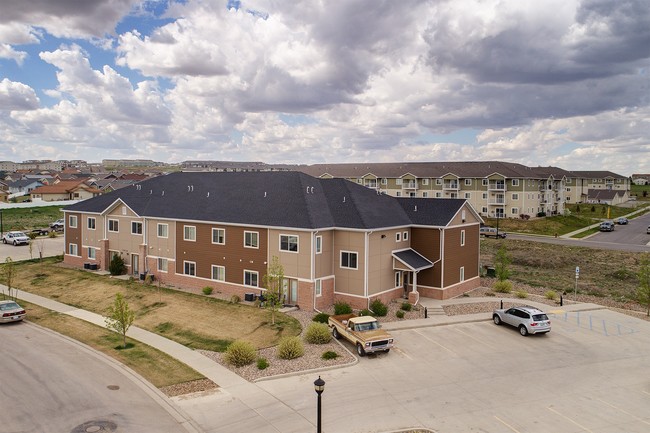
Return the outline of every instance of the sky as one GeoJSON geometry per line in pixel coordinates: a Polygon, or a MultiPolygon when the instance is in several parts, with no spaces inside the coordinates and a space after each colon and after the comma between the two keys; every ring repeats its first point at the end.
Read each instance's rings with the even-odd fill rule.
{"type": "Polygon", "coordinates": [[[175,162],[193,160],[262,161],[268,163],[314,163],[502,160],[533,166],[555,166],[570,170],[609,170],[619,174],[650,173],[650,8],[646,0],[217,0],[0,0],[0,160],[81,159],[91,162],[120,158],[175,162]]]}

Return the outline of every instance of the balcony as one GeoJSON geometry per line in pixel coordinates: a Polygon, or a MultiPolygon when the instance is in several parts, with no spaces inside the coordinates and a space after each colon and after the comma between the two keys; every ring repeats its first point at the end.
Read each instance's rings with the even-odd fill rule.
{"type": "Polygon", "coordinates": [[[375,189],[378,188],[378,183],[376,179],[366,179],[364,182],[364,186],[375,189]]]}
{"type": "Polygon", "coordinates": [[[489,182],[488,186],[488,190],[491,191],[506,191],[506,185],[505,181],[500,181],[496,182],[489,182]]]}
{"type": "Polygon", "coordinates": [[[459,190],[459,182],[457,181],[445,181],[443,184],[443,190],[453,190],[455,191],[459,190]]]}
{"type": "Polygon", "coordinates": [[[402,189],[416,189],[418,188],[418,184],[417,181],[413,180],[403,180],[402,185],[402,189]]]}
{"type": "Polygon", "coordinates": [[[488,200],[488,205],[493,206],[502,206],[506,204],[506,200],[505,197],[501,196],[496,196],[498,197],[489,197],[488,200]]]}

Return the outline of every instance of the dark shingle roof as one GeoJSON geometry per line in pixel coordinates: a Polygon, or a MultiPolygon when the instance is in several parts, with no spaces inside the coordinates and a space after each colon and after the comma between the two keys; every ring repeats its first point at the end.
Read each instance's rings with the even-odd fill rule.
{"type": "Polygon", "coordinates": [[[333,227],[365,229],[406,226],[414,223],[428,225],[446,225],[465,201],[456,199],[398,199],[342,179],[319,179],[300,172],[180,172],[154,178],[67,207],[66,211],[74,211],[102,213],[119,199],[140,216],[185,220],[204,221],[262,226],[289,227],[311,229],[333,227]],[[413,223],[406,203],[411,200],[418,203],[419,212],[413,214],[413,223]]]}
{"type": "Polygon", "coordinates": [[[412,249],[407,249],[400,251],[394,252],[392,255],[412,269],[412,270],[417,271],[433,267],[433,263],[429,260],[418,253],[412,249]]]}

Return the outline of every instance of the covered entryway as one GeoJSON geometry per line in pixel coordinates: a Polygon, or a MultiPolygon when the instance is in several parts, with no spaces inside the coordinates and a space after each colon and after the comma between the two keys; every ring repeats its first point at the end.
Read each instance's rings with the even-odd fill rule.
{"type": "Polygon", "coordinates": [[[413,249],[410,248],[392,252],[394,270],[402,273],[401,281],[403,281],[405,294],[413,304],[417,303],[419,299],[419,294],[417,290],[417,273],[423,270],[431,268],[435,265],[431,261],[413,249]]]}

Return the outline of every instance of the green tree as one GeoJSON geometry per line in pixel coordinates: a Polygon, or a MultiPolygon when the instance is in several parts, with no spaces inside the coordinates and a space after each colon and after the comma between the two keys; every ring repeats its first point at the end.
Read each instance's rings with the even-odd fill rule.
{"type": "Polygon", "coordinates": [[[640,264],[639,270],[637,276],[639,281],[639,285],[637,289],[637,298],[639,302],[647,308],[647,315],[650,316],[650,261],[646,252],[642,257],[640,264]]]}
{"type": "Polygon", "coordinates": [[[271,311],[272,318],[271,323],[275,325],[275,319],[276,313],[281,304],[282,287],[284,279],[284,269],[277,256],[273,256],[270,264],[267,269],[267,273],[263,276],[262,281],[263,286],[266,290],[265,296],[266,300],[266,305],[271,311]]]}
{"type": "Polygon", "coordinates": [[[510,271],[509,266],[511,262],[511,259],[504,245],[502,245],[497,252],[496,255],[495,271],[497,279],[500,281],[507,281],[510,275],[510,271]]]}
{"type": "Polygon", "coordinates": [[[109,329],[121,334],[123,338],[123,347],[126,348],[126,334],[133,322],[136,314],[130,309],[128,304],[121,293],[117,292],[114,303],[108,310],[108,317],[105,318],[106,327],[109,329]]]}
{"type": "Polygon", "coordinates": [[[123,259],[120,254],[115,254],[112,258],[109,264],[109,271],[111,275],[123,275],[126,271],[126,266],[123,259]]]}
{"type": "MultiPolygon", "coordinates": [[[[13,283],[15,279],[16,271],[14,263],[11,257],[7,257],[2,267],[2,277],[7,288],[8,292],[8,296],[11,297],[11,290],[13,286],[13,283]]],[[[6,296],[3,290],[3,299],[6,299],[6,296]]]]}

